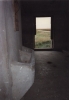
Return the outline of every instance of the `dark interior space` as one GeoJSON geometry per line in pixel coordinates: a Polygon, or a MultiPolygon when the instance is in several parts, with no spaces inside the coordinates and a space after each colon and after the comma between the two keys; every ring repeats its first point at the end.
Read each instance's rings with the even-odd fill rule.
{"type": "Polygon", "coordinates": [[[34,48],[34,35],[36,35],[36,28],[35,23],[36,25],[35,21],[36,19],[34,18],[39,17],[46,17],[51,16],[51,38],[53,42],[53,49],[68,50],[68,44],[67,46],[68,42],[68,1],[54,1],[56,0],[52,1],[54,0],[50,1],[43,1],[39,0],[41,1],[22,1],[21,4],[22,20],[22,29],[23,41],[23,45],[28,46],[26,47],[34,48]],[[30,37],[30,42],[29,40],[30,37]]]}
{"type": "MultiPolygon", "coordinates": [[[[67,53],[68,55],[69,45],[69,31],[68,29],[69,25],[68,21],[69,23],[69,1],[61,0],[60,1],[56,0],[42,1],[43,0],[35,1],[28,0],[26,1],[21,1],[21,9],[22,27],[22,44],[27,47],[34,49],[35,47],[35,38],[34,38],[36,34],[36,17],[47,17],[51,16],[51,37],[53,45],[53,47],[52,49],[48,49],[43,51],[36,49],[35,52],[36,65],[35,66],[36,73],[35,77],[35,81],[33,85],[27,93],[25,94],[24,99],[25,100],[68,100],[69,98],[69,83],[68,79],[69,77],[68,70],[69,72],[68,64],[68,60],[67,56],[64,56],[64,53],[67,53]]],[[[23,100],[23,99],[24,98],[20,99],[23,100]]]]}
{"type": "Polygon", "coordinates": [[[48,100],[69,100],[69,0],[0,0],[0,100],[48,100]],[[52,48],[50,49],[45,49],[39,50],[41,49],[35,49],[35,45],[36,27],[36,17],[51,17],[51,34],[50,38],[52,42],[52,48]]]}
{"type": "MultiPolygon", "coordinates": [[[[25,100],[68,100],[69,98],[69,74],[68,70],[69,71],[68,63],[66,62],[68,62],[68,58],[64,56],[64,54],[60,52],[54,51],[36,51],[35,53],[35,57],[36,61],[35,68],[36,72],[35,70],[35,80],[33,85],[27,93],[25,94],[24,99],[25,100]]],[[[23,100],[22,98],[21,100],[23,100]]]]}

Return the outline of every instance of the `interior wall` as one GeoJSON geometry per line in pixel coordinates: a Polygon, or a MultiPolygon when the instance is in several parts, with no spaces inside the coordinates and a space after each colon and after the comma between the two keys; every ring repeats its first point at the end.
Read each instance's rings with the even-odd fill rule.
{"type": "Polygon", "coordinates": [[[23,12],[21,18],[22,16],[22,45],[32,49],[34,49],[35,45],[35,39],[36,29],[35,22],[36,24],[35,20],[36,21],[35,17],[31,16],[23,16],[23,12]]]}
{"type": "Polygon", "coordinates": [[[10,100],[8,99],[12,100],[12,93],[10,92],[12,92],[11,88],[11,84],[10,80],[9,80],[11,75],[10,74],[10,70],[8,60],[9,60],[8,55],[8,50],[7,39],[6,32],[7,34],[6,29],[5,16],[5,10],[4,12],[5,2],[4,1],[0,1],[0,14],[1,12],[0,17],[0,100],[10,100]]]}
{"type": "Polygon", "coordinates": [[[10,61],[19,61],[19,49],[21,49],[22,45],[22,38],[21,34],[22,36],[21,29],[21,20],[20,11],[20,7],[19,9],[17,13],[18,13],[18,16],[17,16],[19,20],[19,31],[16,31],[15,28],[15,15],[14,8],[12,0],[5,2],[5,15],[6,27],[7,35],[8,47],[9,57],[10,61]]]}
{"type": "MultiPolygon", "coordinates": [[[[68,19],[68,51],[69,51],[69,19],[68,19]]],[[[69,18],[69,17],[68,17],[69,18]]]]}
{"type": "MultiPolygon", "coordinates": [[[[67,26],[68,28],[68,22],[67,24],[68,20],[68,1],[56,1],[58,0],[54,1],[48,1],[50,2],[46,1],[45,2],[40,0],[40,1],[35,2],[37,1],[30,1],[24,2],[24,0],[21,4],[22,6],[22,12],[23,16],[27,16],[42,17],[51,17],[52,19],[52,28],[51,33],[52,33],[51,37],[53,40],[53,48],[56,49],[66,49],[67,51],[68,47],[67,45],[68,43],[68,30],[67,26]]],[[[27,25],[31,25],[29,24],[31,23],[27,24],[27,25]]],[[[32,25],[33,27],[33,22],[32,25]]]]}
{"type": "Polygon", "coordinates": [[[68,2],[68,52],[69,50],[69,0],[68,2]]]}
{"type": "MultiPolygon", "coordinates": [[[[13,1],[11,0],[7,1],[9,0],[2,1],[4,0],[0,1],[0,100],[13,100],[12,95],[12,87],[11,89],[12,85],[12,84],[11,70],[10,69],[12,61],[18,61],[19,59],[19,49],[21,49],[22,42],[21,39],[22,41],[21,36],[21,26],[20,26],[19,27],[20,31],[15,31],[14,28],[14,20],[13,7],[13,2],[12,4],[13,1]]],[[[19,16],[19,20],[20,20],[20,14],[19,16]]],[[[19,25],[20,25],[20,23],[19,21],[19,25]]]]}
{"type": "Polygon", "coordinates": [[[25,46],[29,48],[34,49],[35,47],[35,36],[32,34],[23,34],[23,46],[25,46]]]}
{"type": "Polygon", "coordinates": [[[67,50],[67,45],[68,41],[67,36],[68,38],[68,27],[67,29],[68,25],[68,16],[63,14],[59,14],[61,15],[55,15],[53,19],[53,36],[54,42],[53,40],[53,45],[55,49],[67,50]]]}

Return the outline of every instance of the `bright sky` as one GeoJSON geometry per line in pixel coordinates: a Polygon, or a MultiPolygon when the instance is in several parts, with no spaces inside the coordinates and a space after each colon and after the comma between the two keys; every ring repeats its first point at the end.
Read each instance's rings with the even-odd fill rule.
{"type": "Polygon", "coordinates": [[[51,17],[36,17],[36,29],[51,29],[51,17]]]}

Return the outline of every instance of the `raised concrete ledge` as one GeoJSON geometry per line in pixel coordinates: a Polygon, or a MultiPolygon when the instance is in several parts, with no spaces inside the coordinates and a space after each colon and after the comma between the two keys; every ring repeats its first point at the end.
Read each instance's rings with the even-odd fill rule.
{"type": "Polygon", "coordinates": [[[35,66],[34,68],[35,64],[34,52],[32,49],[31,55],[31,59],[30,63],[24,63],[15,61],[11,63],[11,67],[12,77],[12,81],[13,83],[12,88],[13,100],[20,100],[25,94],[27,92],[34,82],[35,72],[35,66]]]}

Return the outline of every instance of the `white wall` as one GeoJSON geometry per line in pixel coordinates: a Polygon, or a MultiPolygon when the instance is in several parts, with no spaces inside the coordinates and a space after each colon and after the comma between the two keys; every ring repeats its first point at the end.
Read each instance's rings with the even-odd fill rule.
{"type": "Polygon", "coordinates": [[[19,61],[19,49],[21,49],[22,44],[21,31],[21,22],[20,19],[21,21],[20,14],[20,8],[18,14],[19,14],[18,18],[19,16],[19,31],[15,31],[15,21],[14,12],[12,4],[12,0],[9,1],[6,1],[5,6],[5,15],[6,23],[7,37],[8,45],[9,59],[10,63],[12,61],[19,61]],[[9,25],[9,23],[10,23],[10,24],[9,25]]]}
{"type": "Polygon", "coordinates": [[[11,68],[11,63],[14,61],[19,61],[19,51],[21,48],[22,43],[21,38],[21,29],[20,22],[21,24],[20,17],[19,15],[19,28],[20,29],[19,31],[15,31],[14,28],[14,14],[13,9],[12,0],[7,1],[9,0],[7,0],[3,1],[5,0],[1,0],[0,3],[0,100],[13,100],[12,97],[12,83],[13,85],[12,79],[11,70],[10,66],[11,68]]]}
{"type": "Polygon", "coordinates": [[[36,17],[36,29],[51,29],[51,17],[36,17]]]}

